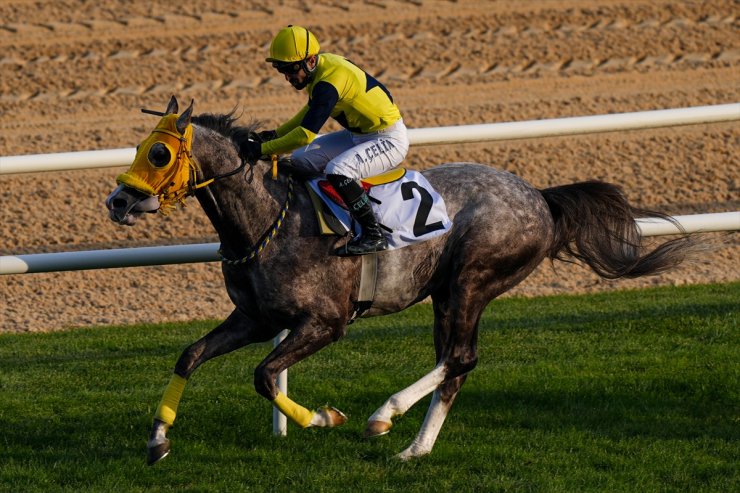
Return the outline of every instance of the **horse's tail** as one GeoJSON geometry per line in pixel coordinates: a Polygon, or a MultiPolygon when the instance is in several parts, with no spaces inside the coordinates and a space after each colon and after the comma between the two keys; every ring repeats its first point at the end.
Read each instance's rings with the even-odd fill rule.
{"type": "Polygon", "coordinates": [[[555,222],[555,236],[547,256],[553,260],[572,261],[569,256],[587,264],[601,277],[610,279],[623,278],[633,278],[662,272],[671,269],[683,261],[693,249],[694,242],[687,236],[665,242],[642,255],[641,236],[635,221],[636,217],[658,217],[674,222],[668,215],[632,207],[618,186],[598,181],[588,181],[545,189],[540,191],[548,204],[555,222]]]}

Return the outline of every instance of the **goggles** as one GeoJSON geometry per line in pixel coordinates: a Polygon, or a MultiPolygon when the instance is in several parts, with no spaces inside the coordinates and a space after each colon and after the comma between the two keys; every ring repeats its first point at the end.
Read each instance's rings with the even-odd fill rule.
{"type": "Polygon", "coordinates": [[[302,62],[273,62],[272,65],[276,70],[282,74],[287,75],[295,75],[301,70],[302,66],[302,62]]]}

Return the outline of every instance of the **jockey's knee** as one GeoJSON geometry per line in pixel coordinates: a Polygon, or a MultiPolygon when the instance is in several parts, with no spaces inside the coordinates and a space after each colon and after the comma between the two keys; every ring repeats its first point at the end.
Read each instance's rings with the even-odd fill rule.
{"type": "Polygon", "coordinates": [[[293,166],[300,169],[307,170],[312,170],[312,168],[309,164],[309,160],[306,159],[305,154],[297,151],[291,154],[290,162],[293,166]]]}
{"type": "Polygon", "coordinates": [[[326,165],[326,159],[309,151],[307,152],[301,149],[298,149],[291,154],[290,163],[296,168],[313,173],[323,173],[323,170],[326,165]]]}

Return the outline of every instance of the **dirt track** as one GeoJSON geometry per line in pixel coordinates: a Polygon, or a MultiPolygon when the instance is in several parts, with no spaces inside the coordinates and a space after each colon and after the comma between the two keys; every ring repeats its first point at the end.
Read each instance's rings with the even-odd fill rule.
{"type": "MultiPolygon", "coordinates": [[[[171,93],[183,101],[196,99],[196,112],[227,112],[238,105],[245,121],[257,118],[272,127],[291,116],[304,102],[305,94],[296,92],[263,61],[272,33],[288,23],[303,24],[313,29],[325,50],[347,56],[383,81],[394,94],[409,128],[524,120],[740,102],[740,33],[736,1],[588,0],[493,1],[373,0],[202,1],[171,8],[172,2],[130,2],[119,0],[93,2],[12,0],[0,4],[0,156],[131,147],[146,136],[157,120],[138,111],[142,107],[163,109],[171,93]]],[[[740,125],[728,123],[625,133],[458,146],[412,147],[407,165],[418,169],[453,160],[479,161],[514,172],[540,188],[592,178],[619,183],[636,205],[679,214],[740,210],[740,125]]],[[[58,330],[69,326],[225,317],[231,310],[220,276],[216,263],[175,266],[0,277],[0,332],[58,330]]],[[[119,169],[0,176],[0,254],[12,254],[217,241],[213,229],[195,204],[166,218],[152,217],[130,229],[112,224],[102,204],[119,169]]],[[[716,251],[667,275],[640,281],[603,282],[581,267],[545,264],[512,294],[531,295],[639,287],[648,285],[737,281],[740,277],[740,243],[735,235],[711,235],[716,251]]]]}

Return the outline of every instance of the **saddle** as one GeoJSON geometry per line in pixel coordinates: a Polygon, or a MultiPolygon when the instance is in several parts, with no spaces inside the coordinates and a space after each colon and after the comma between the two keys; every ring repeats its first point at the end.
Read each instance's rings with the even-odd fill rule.
{"type": "MultiPolygon", "coordinates": [[[[346,204],[328,180],[322,177],[304,181],[316,215],[321,235],[344,235],[348,230],[329,205],[328,201],[341,209],[345,218],[350,217],[346,204]]],[[[361,272],[357,298],[354,302],[354,310],[347,324],[351,324],[372,306],[375,294],[377,280],[378,262],[377,254],[370,254],[361,256],[361,272]]],[[[361,185],[372,201],[379,202],[368,193],[373,187],[391,183],[401,179],[406,175],[406,169],[399,168],[388,172],[361,180],[361,185]]]]}
{"type": "MultiPolygon", "coordinates": [[[[328,206],[322,198],[327,198],[335,204],[345,210],[349,210],[341,197],[330,182],[324,178],[312,181],[310,180],[306,181],[306,186],[314,208],[322,235],[346,235],[347,229],[338,219],[336,215],[328,206]],[[318,194],[315,186],[323,195],[323,197],[318,194]],[[315,182],[314,186],[310,185],[315,182]]],[[[406,168],[399,168],[374,176],[361,179],[360,184],[372,202],[378,203],[378,200],[373,198],[369,193],[372,187],[388,184],[401,179],[406,175],[406,168]]]]}
{"type": "MultiPolygon", "coordinates": [[[[361,179],[360,183],[365,192],[368,193],[372,187],[379,185],[387,184],[395,181],[401,178],[406,174],[406,170],[403,168],[398,168],[375,176],[361,179]]],[[[341,197],[328,180],[324,179],[318,182],[319,187],[330,199],[343,208],[347,209],[346,205],[341,197]]]]}
{"type": "MultiPolygon", "coordinates": [[[[400,168],[361,180],[362,185],[369,197],[375,216],[384,232],[390,250],[400,248],[445,234],[450,228],[452,223],[447,214],[443,199],[420,172],[400,168]]],[[[344,235],[351,230],[355,234],[360,234],[359,224],[353,221],[343,201],[327,180],[322,176],[307,180],[306,184],[316,215],[321,235],[344,235]]]]}

